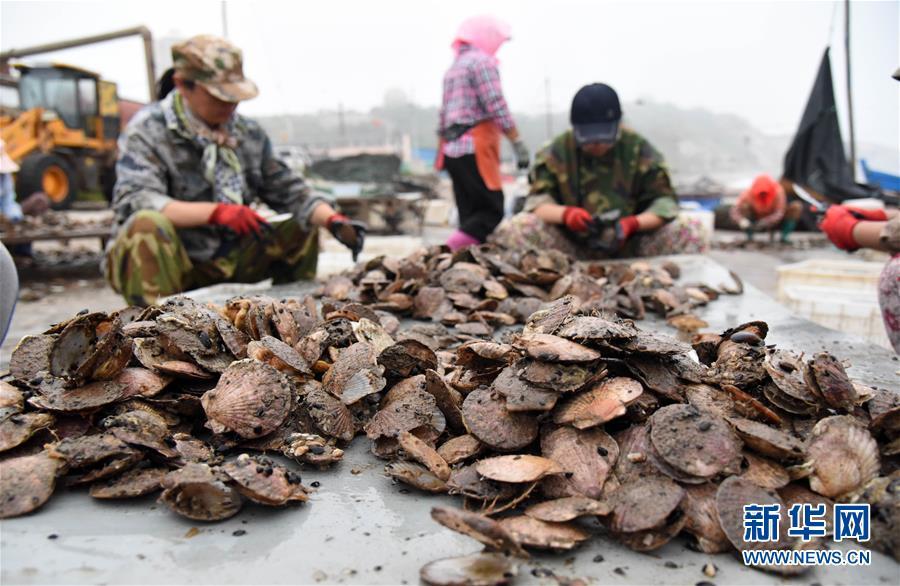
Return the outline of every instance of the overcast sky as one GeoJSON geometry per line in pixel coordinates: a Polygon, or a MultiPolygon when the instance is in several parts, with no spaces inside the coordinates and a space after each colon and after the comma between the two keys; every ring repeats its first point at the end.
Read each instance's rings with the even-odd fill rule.
{"type": "MultiPolygon", "coordinates": [[[[386,91],[398,87],[422,105],[440,102],[441,78],[452,57],[449,46],[458,23],[472,14],[489,13],[510,21],[514,39],[499,51],[505,93],[512,109],[541,113],[546,107],[545,80],[549,80],[552,109],[567,110],[572,95],[583,84],[601,80],[615,87],[625,101],[641,98],[742,115],[763,132],[790,134],[796,129],[824,47],[830,43],[839,109],[845,113],[843,26],[843,2],[679,2],[613,2],[562,0],[319,0],[315,1],[229,0],[226,5],[228,37],[245,50],[245,73],[260,85],[261,96],[240,106],[246,114],[300,113],[335,107],[364,110],[381,103],[386,91]]],[[[32,2],[1,0],[0,5],[0,47],[8,49],[146,24],[157,39],[223,32],[221,2],[207,0],[84,2],[32,2]]],[[[900,137],[900,84],[889,76],[900,64],[900,2],[889,1],[851,3],[853,84],[858,141],[898,148],[900,137]]],[[[119,83],[121,96],[147,99],[140,41],[124,40],[98,47],[72,50],[43,57],[88,67],[119,83]]]]}

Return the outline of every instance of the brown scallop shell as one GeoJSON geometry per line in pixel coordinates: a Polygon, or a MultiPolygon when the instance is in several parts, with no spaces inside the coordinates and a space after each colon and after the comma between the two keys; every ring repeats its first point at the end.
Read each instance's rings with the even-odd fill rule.
{"type": "Polygon", "coordinates": [[[47,450],[36,454],[7,459],[0,462],[0,510],[0,518],[8,518],[27,514],[42,506],[51,496],[55,487],[57,473],[63,464],[60,460],[49,456],[47,450]]]}
{"type": "Polygon", "coordinates": [[[617,533],[631,533],[650,530],[663,526],[684,498],[684,490],[677,484],[668,478],[660,476],[651,476],[640,479],[636,479],[623,483],[613,495],[610,529],[617,533]]]}
{"type": "Polygon", "coordinates": [[[57,335],[28,335],[23,337],[14,348],[10,357],[9,368],[10,374],[15,378],[22,381],[29,381],[38,373],[43,372],[50,373],[50,356],[57,338],[57,335]]]}
{"type": "Polygon", "coordinates": [[[723,553],[733,549],[720,524],[716,508],[716,495],[718,486],[710,483],[696,485],[684,486],[685,496],[680,505],[685,515],[685,521],[684,530],[695,538],[697,549],[705,553],[723,553]]]}
{"type": "Polygon", "coordinates": [[[806,464],[812,471],[809,480],[811,490],[827,497],[839,499],[861,489],[879,474],[880,466],[878,446],[867,429],[850,416],[839,415],[822,419],[815,425],[806,450],[806,464]]]}
{"type": "Polygon", "coordinates": [[[525,483],[534,482],[547,476],[560,474],[565,471],[554,461],[543,457],[525,454],[527,455],[512,455],[498,456],[481,460],[475,463],[477,472],[483,477],[494,481],[510,483],[525,483]]]}
{"type": "Polygon", "coordinates": [[[626,406],[640,396],[643,391],[643,386],[638,381],[625,377],[614,377],[601,381],[590,390],[581,393],[569,399],[554,411],[553,422],[559,424],[569,424],[579,429],[584,429],[605,423],[625,414],[627,410],[626,406]]]}
{"type": "Polygon", "coordinates": [[[466,430],[463,421],[461,408],[463,400],[462,396],[457,390],[450,387],[445,381],[436,371],[430,369],[425,372],[425,391],[432,395],[435,399],[437,406],[443,414],[450,429],[456,432],[460,432],[466,430]]]}
{"type": "Polygon", "coordinates": [[[556,476],[542,480],[542,490],[547,497],[554,498],[581,496],[596,499],[602,498],[604,486],[619,455],[618,445],[607,433],[600,429],[580,430],[565,426],[556,428],[546,428],[542,430],[541,445],[541,454],[558,464],[566,473],[562,476],[556,476]]]}
{"type": "Polygon", "coordinates": [[[440,321],[444,315],[452,311],[452,304],[448,299],[445,290],[439,287],[424,287],[419,290],[414,298],[414,304],[413,317],[417,319],[430,319],[436,321],[440,321]]]}
{"type": "Polygon", "coordinates": [[[228,477],[220,470],[201,463],[189,463],[182,468],[167,474],[160,483],[164,489],[158,501],[169,507],[172,511],[190,519],[201,521],[214,521],[223,520],[233,516],[239,511],[243,503],[240,493],[233,487],[228,484],[228,477]]]}
{"type": "Polygon", "coordinates": [[[848,412],[853,410],[858,399],[858,395],[843,366],[833,355],[824,352],[815,355],[809,362],[806,375],[807,381],[814,393],[820,395],[828,406],[848,412]]]}
{"type": "Polygon", "coordinates": [[[425,345],[415,340],[402,340],[385,349],[378,355],[377,362],[384,367],[384,376],[391,378],[404,378],[425,373],[429,369],[436,370],[438,366],[435,352],[425,345]]]}
{"type": "Polygon", "coordinates": [[[290,374],[311,375],[310,367],[307,363],[294,348],[282,341],[272,336],[265,336],[257,341],[251,341],[246,347],[246,353],[248,357],[269,364],[278,370],[290,374]]]}
{"type": "Polygon", "coordinates": [[[433,396],[420,389],[415,389],[386,403],[364,427],[365,432],[370,439],[376,439],[382,437],[396,437],[404,431],[411,431],[422,426],[444,423],[442,415],[433,396]],[[441,418],[441,422],[435,421],[435,411],[441,418]]]}
{"type": "Polygon", "coordinates": [[[389,477],[426,492],[437,493],[443,493],[448,491],[448,487],[445,481],[441,479],[424,466],[415,463],[404,461],[395,461],[386,465],[385,472],[389,477]]]}
{"type": "Polygon", "coordinates": [[[584,497],[564,497],[557,499],[546,501],[528,507],[524,512],[527,516],[546,522],[567,522],[582,516],[605,516],[611,512],[611,506],[606,502],[584,497]]]}
{"type": "Polygon", "coordinates": [[[224,464],[220,469],[234,482],[237,489],[242,495],[255,502],[270,506],[281,506],[292,501],[304,502],[308,500],[307,491],[300,482],[300,476],[264,456],[251,456],[247,454],[240,454],[236,459],[224,464]]]}
{"type": "Polygon", "coordinates": [[[509,412],[538,411],[550,411],[555,407],[559,397],[559,393],[539,387],[520,378],[518,374],[520,367],[516,365],[512,365],[503,369],[494,380],[490,387],[491,391],[496,392],[506,397],[506,407],[509,412]]]}
{"type": "Polygon", "coordinates": [[[156,372],[181,378],[204,381],[213,379],[214,375],[192,362],[186,361],[184,356],[172,354],[163,348],[156,338],[138,338],[133,341],[134,357],[146,368],[156,372]]]}
{"type": "Polygon", "coordinates": [[[8,416],[0,422],[0,452],[7,451],[24,443],[40,430],[51,426],[54,422],[53,415],[42,413],[31,412],[27,413],[16,413],[8,416]]]}
{"type": "Polygon", "coordinates": [[[506,556],[494,553],[479,553],[460,557],[440,559],[430,562],[420,569],[420,578],[423,583],[429,586],[502,586],[509,583],[517,574],[517,566],[506,556]]]}
{"type": "Polygon", "coordinates": [[[511,451],[523,448],[533,442],[538,433],[538,425],[536,419],[528,415],[520,413],[511,413],[507,410],[503,396],[482,387],[470,393],[463,402],[462,413],[467,430],[485,444],[499,451],[511,451]]]}
{"type": "Polygon", "coordinates": [[[650,419],[651,428],[650,435],[653,447],[662,459],[670,466],[683,473],[700,478],[710,478],[724,471],[740,457],[741,443],[725,420],[717,416],[701,411],[690,405],[669,405],[658,410],[650,419]]]}
{"type": "Polygon", "coordinates": [[[404,431],[398,435],[399,445],[406,457],[420,463],[426,467],[430,472],[443,481],[447,481],[450,476],[450,469],[448,464],[438,453],[435,449],[408,431],[404,431]]]}
{"type": "Polygon", "coordinates": [[[376,314],[373,319],[362,317],[357,321],[353,323],[353,330],[358,341],[370,344],[378,355],[396,342],[393,338],[379,322],[376,314]]]}
{"type": "Polygon", "coordinates": [[[782,431],[762,423],[743,418],[729,418],[728,420],[732,425],[740,438],[744,441],[745,445],[759,454],[765,456],[779,460],[787,461],[801,459],[804,453],[803,443],[794,437],[782,431]]]}
{"type": "Polygon", "coordinates": [[[326,391],[339,398],[346,404],[351,405],[367,396],[381,391],[387,383],[381,375],[384,371],[383,367],[377,364],[374,347],[367,343],[359,342],[340,351],[338,358],[325,374],[323,378],[323,385],[326,391]]]}
{"type": "MultiPolygon", "coordinates": [[[[536,334],[554,334],[567,319],[571,316],[573,306],[576,301],[573,296],[567,295],[547,304],[539,310],[533,313],[528,319],[523,330],[523,335],[536,334]]],[[[545,298],[543,291],[541,291],[541,295],[534,296],[540,298],[545,298]]]]}
{"type": "Polygon", "coordinates": [[[449,494],[459,494],[469,498],[485,501],[502,501],[516,498],[520,492],[521,487],[517,485],[495,482],[480,476],[477,472],[475,464],[471,464],[452,469],[450,478],[447,482],[449,494]]]}
{"type": "Polygon", "coordinates": [[[125,472],[119,476],[91,485],[89,493],[92,497],[100,499],[111,499],[132,498],[152,493],[161,489],[161,483],[168,471],[166,468],[136,468],[125,472]]]}
{"type": "Polygon", "coordinates": [[[803,361],[802,355],[786,350],[777,349],[769,352],[766,357],[765,368],[779,391],[794,400],[813,406],[817,404],[817,400],[810,390],[805,378],[806,366],[803,361]]]}
{"type": "MultiPolygon", "coordinates": [[[[719,487],[716,496],[716,510],[723,531],[733,546],[740,551],[763,549],[792,549],[794,545],[788,536],[789,522],[789,515],[784,514],[785,504],[775,492],[761,488],[748,481],[738,477],[732,476],[724,480],[719,487]],[[778,505],[782,513],[779,517],[778,533],[779,542],[750,542],[744,541],[745,528],[744,519],[744,509],[745,505],[778,505]]],[[[798,574],[808,570],[805,566],[755,566],[762,569],[788,575],[798,574]]]]}
{"type": "Polygon", "coordinates": [[[292,385],[284,375],[270,365],[249,359],[245,359],[231,364],[221,376],[215,388],[205,393],[200,400],[209,420],[208,425],[214,432],[232,431],[244,438],[250,439],[260,437],[273,431],[283,422],[291,407],[292,385]]]}
{"type": "Polygon", "coordinates": [[[565,523],[552,523],[539,520],[528,516],[519,516],[503,518],[500,522],[501,526],[521,545],[534,548],[556,550],[569,550],[590,538],[592,535],[577,525],[565,523]]]}
{"type": "Polygon", "coordinates": [[[787,470],[781,465],[775,461],[744,451],[744,470],[739,476],[752,482],[758,486],[768,489],[779,489],[787,485],[791,479],[787,470]]]}
{"type": "Polygon", "coordinates": [[[161,417],[142,410],[133,410],[104,419],[102,423],[103,427],[117,438],[130,445],[149,448],[158,452],[167,458],[177,458],[180,454],[165,443],[170,433],[165,420],[161,417]]]}
{"type": "Polygon", "coordinates": [[[601,358],[601,354],[597,351],[562,337],[549,334],[531,334],[521,336],[516,342],[516,346],[524,349],[527,355],[536,360],[547,362],[574,362],[578,363],[591,362],[601,358]]]}
{"type": "Polygon", "coordinates": [[[484,515],[448,507],[434,507],[431,511],[432,518],[440,524],[452,530],[475,539],[484,545],[490,550],[502,552],[525,558],[529,557],[518,542],[502,524],[484,515]]]}
{"type": "Polygon", "coordinates": [[[177,433],[172,435],[172,440],[174,443],[173,449],[178,453],[178,461],[183,464],[190,463],[196,463],[217,464],[221,459],[207,443],[190,435],[183,433],[177,433]]]}
{"type": "Polygon", "coordinates": [[[344,454],[343,450],[333,445],[333,440],[329,441],[317,434],[297,433],[289,437],[287,443],[282,449],[283,454],[298,461],[321,467],[326,467],[341,460],[344,454]]]}
{"type": "Polygon", "coordinates": [[[532,361],[525,361],[520,363],[519,377],[537,386],[557,392],[572,392],[580,389],[594,380],[605,376],[605,369],[601,366],[588,367],[578,364],[567,364],[532,361]]]}
{"type": "Polygon", "coordinates": [[[465,434],[450,439],[437,448],[437,452],[450,466],[467,460],[481,453],[485,446],[474,436],[470,434],[465,434]]]}
{"type": "MultiPolygon", "coordinates": [[[[795,504],[809,504],[815,506],[821,504],[825,504],[825,512],[824,519],[826,523],[827,536],[833,533],[834,501],[810,490],[797,482],[793,482],[777,489],[777,493],[784,502],[787,511],[795,504]]],[[[869,499],[868,500],[864,492],[858,502],[870,502],[874,508],[878,506],[869,499]]],[[[873,513],[873,521],[875,521],[875,516],[873,513]]]]}
{"type": "Polygon", "coordinates": [[[325,391],[320,384],[315,383],[303,399],[309,414],[315,425],[324,435],[344,441],[351,441],[356,433],[356,429],[351,412],[342,402],[325,391]]]}

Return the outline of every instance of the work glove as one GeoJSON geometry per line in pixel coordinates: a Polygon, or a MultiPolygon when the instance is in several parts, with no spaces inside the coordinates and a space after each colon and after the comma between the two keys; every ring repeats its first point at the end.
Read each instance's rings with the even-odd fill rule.
{"type": "Polygon", "coordinates": [[[853,236],[853,229],[861,220],[855,216],[853,211],[845,206],[839,205],[832,205],[828,209],[819,225],[819,227],[838,248],[851,252],[855,251],[860,247],[853,236]]]}
{"type": "Polygon", "coordinates": [[[636,232],[639,226],[636,216],[632,215],[620,219],[618,222],[617,233],[620,239],[619,243],[620,247],[636,232]]]}
{"type": "Polygon", "coordinates": [[[745,218],[742,217],[738,222],[738,226],[740,230],[745,231],[751,228],[752,224],[749,219],[745,218]]]}
{"type": "Polygon", "coordinates": [[[364,223],[352,220],[343,214],[335,213],[328,218],[326,227],[337,240],[350,249],[354,263],[363,248],[367,227],[364,223]]]}
{"type": "Polygon", "coordinates": [[[239,204],[229,203],[219,203],[213,211],[208,220],[209,224],[225,226],[229,228],[242,237],[252,233],[259,235],[261,228],[268,228],[269,224],[258,214],[254,210],[247,206],[239,204]]]}
{"type": "Polygon", "coordinates": [[[580,207],[566,206],[563,215],[563,222],[566,228],[571,232],[582,233],[587,231],[589,226],[592,221],[592,216],[588,211],[580,207]]]}
{"type": "Polygon", "coordinates": [[[515,155],[516,156],[517,168],[521,170],[525,170],[529,168],[530,164],[530,156],[527,147],[523,141],[519,139],[512,144],[515,155]]]}
{"type": "Polygon", "coordinates": [[[846,208],[852,215],[858,219],[866,221],[887,221],[888,219],[886,213],[883,209],[869,209],[847,206],[840,206],[846,208]]]}

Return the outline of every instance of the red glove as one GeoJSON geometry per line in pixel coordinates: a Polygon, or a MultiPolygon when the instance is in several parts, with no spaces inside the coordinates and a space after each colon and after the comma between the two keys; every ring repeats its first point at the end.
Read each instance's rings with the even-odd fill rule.
{"type": "Polygon", "coordinates": [[[856,217],[866,221],[887,221],[888,219],[886,213],[883,209],[868,209],[846,206],[841,206],[844,207],[856,217]]]}
{"type": "Polygon", "coordinates": [[[818,226],[838,248],[851,252],[856,250],[860,247],[853,236],[853,229],[861,220],[854,216],[850,208],[839,205],[832,205],[826,212],[824,217],[818,226]]]}
{"type": "Polygon", "coordinates": [[[591,214],[583,208],[571,206],[566,206],[563,215],[563,222],[567,229],[573,232],[587,232],[588,226],[592,220],[591,214]]]}
{"type": "Polygon", "coordinates": [[[632,215],[619,219],[619,225],[621,229],[621,237],[623,243],[629,239],[637,230],[639,226],[636,216],[632,215]]]}
{"type": "Polygon", "coordinates": [[[258,234],[262,226],[268,226],[267,222],[253,210],[247,206],[238,204],[228,203],[218,203],[207,222],[211,224],[225,226],[231,229],[240,236],[244,236],[251,233],[258,234]]]}

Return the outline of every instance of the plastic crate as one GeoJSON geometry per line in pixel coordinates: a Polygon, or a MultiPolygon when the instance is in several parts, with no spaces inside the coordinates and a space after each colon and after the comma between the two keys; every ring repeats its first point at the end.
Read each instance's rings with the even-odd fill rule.
{"type": "Polygon", "coordinates": [[[884,264],[876,262],[815,259],[777,267],[777,299],[799,316],[829,328],[863,337],[868,341],[891,349],[885,330],[878,301],[877,286],[884,264]]]}

